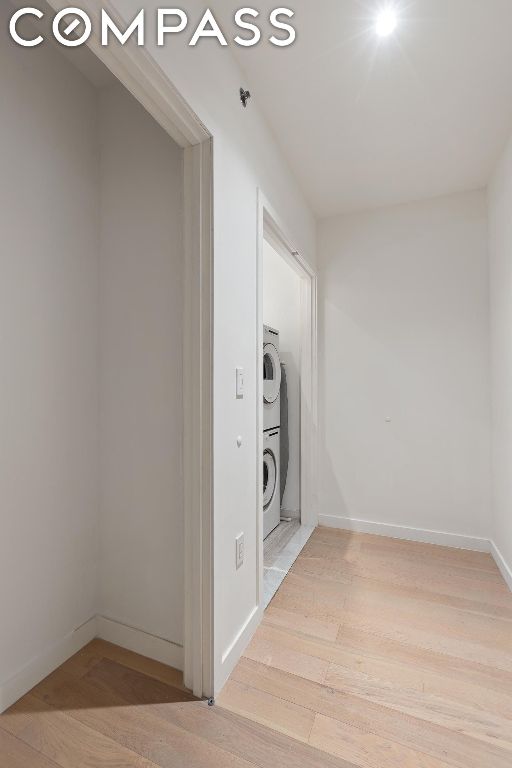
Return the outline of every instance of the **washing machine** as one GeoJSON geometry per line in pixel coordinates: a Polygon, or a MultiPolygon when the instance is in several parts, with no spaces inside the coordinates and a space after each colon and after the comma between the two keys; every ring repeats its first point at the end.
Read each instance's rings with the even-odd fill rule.
{"type": "Polygon", "coordinates": [[[264,432],[275,429],[280,427],[280,399],[281,377],[281,363],[279,353],[279,332],[265,325],[264,332],[263,368],[264,432]]]}
{"type": "Polygon", "coordinates": [[[264,433],[263,450],[263,493],[264,539],[280,524],[281,510],[280,477],[280,429],[274,429],[264,433]]]}

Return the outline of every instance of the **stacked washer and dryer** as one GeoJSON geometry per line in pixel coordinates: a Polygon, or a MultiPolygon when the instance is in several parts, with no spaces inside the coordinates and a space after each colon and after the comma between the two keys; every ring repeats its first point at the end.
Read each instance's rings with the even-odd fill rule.
{"type": "Polygon", "coordinates": [[[280,450],[281,408],[281,364],[279,352],[279,332],[265,325],[264,330],[263,366],[264,433],[263,450],[263,495],[264,517],[264,539],[280,524],[281,514],[280,450]]]}

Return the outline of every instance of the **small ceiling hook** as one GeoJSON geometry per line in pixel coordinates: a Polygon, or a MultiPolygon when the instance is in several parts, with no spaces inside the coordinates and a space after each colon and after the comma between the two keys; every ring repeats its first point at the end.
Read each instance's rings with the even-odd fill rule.
{"type": "Polygon", "coordinates": [[[240,99],[242,104],[244,108],[247,108],[249,100],[251,99],[251,93],[247,90],[243,88],[240,88],[240,99]]]}

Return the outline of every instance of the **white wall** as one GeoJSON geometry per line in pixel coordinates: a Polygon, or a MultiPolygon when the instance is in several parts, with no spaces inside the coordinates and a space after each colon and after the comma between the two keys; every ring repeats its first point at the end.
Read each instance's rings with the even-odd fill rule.
{"type": "Polygon", "coordinates": [[[492,430],[494,542],[501,556],[500,562],[512,588],[512,340],[512,138],[508,144],[499,162],[489,189],[489,210],[491,289],[491,355],[492,377],[492,430]]]}
{"type": "MultiPolygon", "coordinates": [[[[32,662],[56,653],[66,637],[95,614],[97,593],[98,529],[97,479],[98,415],[97,357],[98,351],[98,165],[96,93],[90,84],[49,46],[30,52],[10,44],[4,35],[0,49],[0,97],[2,115],[0,129],[0,411],[0,710],[16,692],[17,674],[33,675],[32,662]]],[[[6,27],[7,6],[2,3],[1,24],[6,27]]]]}
{"type": "Polygon", "coordinates": [[[101,538],[101,615],[180,645],[183,641],[183,539],[184,533],[182,467],[183,404],[182,391],[183,277],[182,272],[183,152],[124,89],[118,85],[100,92],[101,182],[100,336],[101,538]]]}
{"type": "MultiPolygon", "coordinates": [[[[215,380],[214,445],[216,458],[214,467],[215,545],[215,688],[219,690],[260,618],[262,607],[258,600],[257,539],[257,416],[256,387],[258,379],[256,334],[257,258],[257,196],[259,187],[273,207],[288,238],[311,264],[315,264],[316,230],[314,218],[260,111],[256,93],[247,111],[242,109],[239,99],[240,85],[252,86],[237,66],[229,49],[223,49],[213,40],[203,40],[195,49],[188,46],[189,32],[174,36],[165,47],[159,49],[148,34],[148,51],[202,120],[214,137],[214,155],[215,339],[215,380]],[[237,402],[232,388],[236,366],[246,367],[248,388],[243,403],[237,402]],[[235,557],[235,538],[243,530],[246,536],[246,558],[243,568],[237,571],[235,557]],[[245,443],[240,451],[236,442],[240,434],[245,443]]],[[[112,0],[120,18],[129,23],[140,9],[139,0],[112,0]]],[[[198,22],[204,12],[204,5],[198,0],[189,0],[187,7],[192,23],[198,22]]],[[[162,4],[156,0],[143,3],[150,15],[162,4]]],[[[102,7],[100,0],[92,0],[85,5],[102,7]]],[[[62,8],[68,3],[58,1],[62,8]]]]}
{"type": "MultiPolygon", "coordinates": [[[[2,116],[0,154],[0,193],[1,254],[0,259],[0,587],[0,712],[99,631],[112,633],[113,624],[96,621],[97,613],[158,637],[153,647],[148,639],[147,650],[178,665],[183,633],[182,350],[182,267],[183,153],[121,86],[100,93],[51,45],[30,52],[7,42],[0,50],[2,116]]],[[[121,632],[117,639],[129,645],[133,638],[121,632]]]]}
{"type": "Polygon", "coordinates": [[[320,233],[321,445],[320,504],[324,522],[342,526],[349,520],[451,533],[461,537],[476,537],[475,542],[464,538],[444,539],[445,543],[477,546],[490,536],[490,419],[488,262],[486,203],[483,191],[323,221],[320,233]]]}
{"type": "MultiPolygon", "coordinates": [[[[315,220],[258,109],[258,98],[255,92],[248,110],[242,109],[239,99],[240,85],[251,88],[251,84],[237,66],[229,49],[222,48],[213,40],[203,40],[195,49],[188,46],[191,35],[187,32],[174,37],[161,49],[149,40],[148,50],[214,136],[214,158],[215,338],[214,474],[215,640],[215,686],[217,690],[222,686],[260,617],[262,606],[258,601],[257,540],[257,419],[256,388],[259,371],[256,366],[257,228],[257,192],[260,187],[277,213],[282,228],[304,257],[314,264],[316,244],[315,220]],[[247,392],[243,402],[236,401],[233,383],[236,366],[243,366],[247,373],[247,392]],[[246,558],[243,568],[236,570],[235,539],[242,530],[246,537],[246,558]],[[239,434],[244,438],[243,449],[236,447],[239,434]]],[[[113,0],[119,16],[129,22],[140,8],[139,0],[113,0]]],[[[198,22],[204,12],[204,5],[198,0],[189,0],[187,8],[192,24],[198,22]]],[[[150,0],[143,5],[151,13],[162,4],[156,0],[150,0]]]]}
{"type": "Polygon", "coordinates": [[[264,324],[280,330],[280,354],[282,362],[285,363],[288,388],[289,444],[290,451],[288,477],[283,498],[282,509],[295,515],[300,515],[300,408],[301,396],[300,373],[301,337],[301,280],[294,268],[265,240],[263,252],[263,310],[264,324]]]}

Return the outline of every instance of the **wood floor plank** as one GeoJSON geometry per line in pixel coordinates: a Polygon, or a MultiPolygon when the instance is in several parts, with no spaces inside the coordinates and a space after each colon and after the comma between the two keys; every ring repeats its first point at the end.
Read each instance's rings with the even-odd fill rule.
{"type": "Polygon", "coordinates": [[[84,675],[83,680],[95,687],[104,691],[108,694],[113,693],[118,698],[127,703],[141,706],[160,703],[172,703],[195,700],[191,693],[183,691],[156,678],[151,677],[110,659],[103,659],[95,665],[84,675]]]}
{"type": "MultiPolygon", "coordinates": [[[[335,546],[347,554],[360,552],[363,540],[360,535],[354,535],[353,532],[322,527],[318,527],[314,533],[314,541],[318,542],[322,542],[329,545],[335,546]]],[[[303,551],[304,553],[308,552],[309,540],[303,551]]]]}
{"type": "Polygon", "coordinates": [[[0,720],[0,727],[52,761],[62,768],[91,768],[98,765],[107,768],[155,768],[155,764],[132,752],[113,740],[82,724],[68,714],[58,711],[53,711],[38,699],[27,696],[5,713],[0,720]]]}
{"type": "Polygon", "coordinates": [[[0,728],[0,765],[3,768],[58,768],[57,764],[32,748],[16,737],[0,728]]]}
{"type": "Polygon", "coordinates": [[[342,768],[357,768],[351,761],[323,753],[315,748],[293,739],[272,729],[228,711],[219,706],[209,709],[203,702],[191,705],[182,705],[171,710],[160,705],[156,707],[164,718],[170,717],[183,728],[199,735],[209,742],[251,761],[260,768],[342,768]]]}
{"type": "Polygon", "coordinates": [[[84,650],[85,653],[104,659],[109,659],[146,675],[154,678],[175,688],[186,691],[183,680],[183,673],[158,661],[148,658],[100,639],[94,639],[84,650]]]}
{"type": "Polygon", "coordinates": [[[291,569],[271,604],[278,602],[278,598],[285,594],[289,600],[292,596],[298,600],[302,597],[308,603],[314,604],[319,603],[335,608],[342,608],[346,600],[353,595],[352,577],[348,577],[344,582],[331,580],[327,581],[321,578],[310,575],[302,575],[291,569]]]}
{"type": "Polygon", "coordinates": [[[512,751],[512,720],[483,709],[480,705],[444,698],[425,691],[406,687],[401,683],[393,684],[333,664],[326,677],[325,684],[344,693],[352,694],[364,699],[414,717],[439,725],[512,751]]]}
{"type": "MultiPolygon", "coordinates": [[[[287,620],[272,623],[297,629],[304,620],[317,621],[329,627],[335,623],[364,630],[420,646],[435,649],[462,657],[462,649],[466,643],[470,659],[476,657],[483,663],[485,654],[494,652],[504,661],[500,668],[508,668],[512,659],[512,622],[498,617],[492,617],[438,605],[413,598],[362,591],[354,592],[353,596],[344,596],[341,601],[326,594],[319,598],[299,597],[285,588],[280,590],[266,615],[267,620],[275,612],[282,611],[287,620]]],[[[309,632],[323,638],[329,639],[326,634],[309,632]]]]}
{"type": "MultiPolygon", "coordinates": [[[[282,670],[297,674],[313,681],[322,683],[325,679],[330,663],[329,657],[324,659],[302,651],[301,642],[291,643],[282,646],[273,641],[273,632],[277,629],[266,625],[262,626],[244,653],[245,657],[282,670]]],[[[283,635],[288,639],[288,633],[284,632],[283,635]]]]}
{"type": "Polygon", "coordinates": [[[354,674],[363,675],[370,679],[374,679],[385,685],[396,685],[430,694],[455,703],[462,702],[479,710],[484,708],[491,714],[512,718],[512,674],[505,680],[503,674],[487,667],[457,661],[455,665],[449,657],[423,652],[419,649],[409,648],[392,643],[382,643],[380,638],[372,636],[370,644],[360,633],[352,632],[350,637],[346,634],[334,651],[329,645],[314,643],[314,637],[302,638],[299,633],[288,630],[285,636],[274,633],[271,640],[279,645],[298,647],[325,658],[335,659],[338,666],[349,677],[354,674]],[[313,644],[303,644],[312,639],[313,644]]]}
{"type": "MultiPolygon", "coordinates": [[[[253,763],[235,756],[227,751],[207,743],[197,735],[192,734],[162,717],[147,703],[141,706],[131,705],[118,693],[113,692],[102,684],[96,685],[90,680],[69,680],[64,683],[60,680],[48,678],[38,690],[38,694],[49,707],[57,712],[63,710],[76,720],[162,768],[201,768],[208,765],[212,768],[253,768],[253,763]]],[[[162,696],[145,696],[145,700],[160,700],[162,696]]],[[[175,695],[177,702],[183,703],[183,695],[175,695]]],[[[174,707],[176,702],[164,704],[168,708],[174,707]]],[[[123,680],[119,690],[124,691],[126,684],[123,680]]],[[[135,688],[129,688],[133,695],[141,683],[135,688]]]]}
{"type": "MultiPolygon", "coordinates": [[[[101,663],[94,665],[81,681],[83,698],[105,708],[100,711],[100,722],[106,715],[108,722],[106,726],[100,725],[96,720],[87,722],[98,727],[122,727],[117,718],[103,706],[108,700],[133,708],[135,720],[144,713],[151,717],[150,732],[158,734],[158,727],[154,723],[154,719],[164,721],[160,727],[161,738],[165,738],[166,730],[165,726],[169,724],[209,743],[209,750],[221,750],[230,754],[232,758],[252,763],[262,768],[275,768],[276,762],[286,768],[296,765],[297,761],[306,768],[319,768],[323,766],[335,768],[354,768],[350,763],[341,762],[336,758],[331,758],[333,762],[320,762],[320,756],[310,747],[258,724],[239,717],[219,707],[212,708],[163,683],[117,663],[104,659],[101,663]]],[[[73,708],[73,716],[83,718],[86,705],[72,700],[81,690],[75,681],[70,683],[68,703],[63,699],[64,691],[51,693],[60,697],[58,706],[65,705],[73,708]]],[[[143,734],[139,734],[136,741],[129,741],[131,749],[140,749],[143,734]]],[[[120,738],[125,744],[130,732],[123,734],[110,731],[111,737],[120,738]]],[[[163,759],[160,753],[158,759],[163,759]]]]}
{"type": "Polygon", "coordinates": [[[449,764],[390,740],[384,739],[371,733],[366,733],[339,721],[317,714],[310,738],[310,744],[330,754],[347,757],[362,768],[429,768],[449,768],[449,764]]]}
{"type": "Polygon", "coordinates": [[[442,698],[455,703],[463,702],[478,709],[484,708],[490,713],[512,719],[512,685],[496,675],[487,667],[457,663],[455,666],[450,658],[406,648],[404,654],[402,646],[398,652],[396,644],[386,644],[384,648],[379,638],[373,638],[373,644],[368,649],[361,640],[361,634],[355,633],[355,638],[349,643],[346,634],[343,643],[339,643],[344,652],[338,655],[337,662],[343,672],[360,674],[388,685],[398,685],[406,689],[413,689],[442,698]]]}
{"type": "MultiPolygon", "coordinates": [[[[266,620],[258,634],[260,642],[266,641],[266,659],[274,659],[273,663],[276,668],[294,671],[282,666],[279,659],[286,658],[283,649],[293,653],[300,653],[319,658],[325,661],[329,660],[348,670],[361,672],[383,681],[397,683],[456,701],[460,700],[478,707],[487,706],[490,713],[502,713],[506,718],[510,716],[512,704],[512,674],[501,669],[463,658],[450,656],[405,643],[403,637],[398,641],[348,627],[341,628],[336,647],[309,636],[303,636],[298,632],[274,626],[266,620]],[[279,651],[273,655],[274,649],[279,651]]],[[[304,665],[302,674],[307,678],[310,665],[304,665]]],[[[482,653],[474,655],[480,659],[482,653]]]]}
{"type": "Polygon", "coordinates": [[[394,606],[392,595],[386,593],[379,601],[379,594],[360,592],[351,597],[344,597],[341,602],[326,595],[321,598],[301,597],[285,588],[281,589],[271,605],[269,619],[273,612],[282,611],[287,618],[287,622],[265,621],[270,624],[299,628],[306,618],[309,622],[316,621],[331,627],[336,621],[341,625],[340,637],[347,627],[383,637],[387,639],[479,663],[486,663],[506,671],[512,671],[512,622],[495,617],[484,616],[459,609],[455,610],[419,600],[397,596],[394,606]]]}
{"type": "Polygon", "coordinates": [[[474,570],[487,571],[495,575],[499,575],[499,570],[492,556],[488,553],[465,550],[424,543],[398,540],[379,536],[369,536],[361,539],[360,551],[363,556],[366,554],[399,558],[409,561],[416,561],[420,560],[432,563],[443,563],[452,567],[459,567],[474,570]]]}
{"type": "Polygon", "coordinates": [[[376,579],[362,578],[345,574],[344,580],[326,579],[313,573],[300,573],[298,569],[301,558],[287,576],[280,589],[274,598],[272,605],[283,607],[283,602],[288,602],[287,610],[291,610],[294,602],[300,610],[300,599],[305,600],[304,605],[318,605],[330,620],[342,619],[338,614],[348,599],[363,598],[387,601],[395,599],[416,601],[419,606],[438,605],[443,606],[450,610],[497,618],[501,621],[512,621],[512,594],[503,606],[496,606],[484,600],[477,600],[470,586],[465,597],[456,597],[431,590],[428,583],[418,586],[407,584],[395,584],[376,579]]]}
{"type": "MultiPolygon", "coordinates": [[[[395,622],[391,615],[385,616],[381,613],[368,611],[352,611],[348,607],[344,613],[345,618],[343,625],[405,644],[472,662],[484,664],[512,675],[512,632],[507,631],[500,636],[499,627],[496,627],[496,635],[492,635],[491,625],[485,638],[475,629],[474,634],[446,625],[436,625],[434,617],[430,625],[419,616],[411,615],[407,622],[398,609],[395,622]]],[[[343,626],[338,634],[343,643],[343,626]]]]}
{"type": "Polygon", "coordinates": [[[231,678],[304,707],[308,707],[314,712],[339,721],[366,733],[371,733],[382,738],[428,755],[457,768],[510,768],[510,750],[461,734],[454,730],[389,708],[360,697],[339,691],[292,674],[244,658],[238,665],[231,678]]]}
{"type": "Polygon", "coordinates": [[[319,528],[315,533],[314,542],[327,544],[345,552],[355,551],[362,557],[387,557],[393,560],[400,559],[407,561],[422,561],[434,564],[440,563],[455,567],[487,571],[496,575],[499,571],[493,558],[489,553],[479,552],[419,542],[415,542],[368,534],[355,534],[349,531],[337,531],[333,529],[319,528]]]}
{"type": "Polygon", "coordinates": [[[265,613],[265,620],[266,624],[287,629],[291,629],[319,639],[336,641],[340,628],[340,622],[326,621],[309,616],[307,613],[299,614],[287,611],[271,604],[265,613]]]}
{"type": "MultiPolygon", "coordinates": [[[[348,633],[343,628],[336,644],[300,634],[264,623],[260,628],[257,635],[245,653],[247,657],[281,670],[291,672],[316,682],[324,682],[326,673],[323,665],[333,663],[343,666],[354,667],[358,661],[351,660],[349,656],[353,651],[358,652],[357,645],[348,646],[346,639],[348,633]],[[300,666],[295,666],[295,660],[300,660],[300,666]],[[317,667],[319,662],[323,663],[321,667],[317,667]],[[319,669],[323,672],[320,676],[319,669]]],[[[491,690],[497,690],[506,695],[512,691],[512,674],[497,667],[492,667],[464,658],[460,659],[453,657],[453,666],[463,680],[476,680],[478,685],[487,687],[491,690]]],[[[452,666],[452,657],[438,653],[432,653],[428,648],[423,654],[423,649],[394,642],[388,644],[386,648],[400,649],[396,656],[400,659],[417,660],[418,666],[424,658],[426,664],[443,671],[450,677],[453,673],[452,666]]],[[[411,686],[416,679],[416,686],[420,685],[414,666],[411,672],[411,686]]],[[[373,646],[378,648],[380,636],[373,636],[373,646]]],[[[361,634],[351,630],[352,638],[361,638],[361,634]]],[[[401,676],[406,679],[407,672],[401,676]]]]}
{"type": "Polygon", "coordinates": [[[311,557],[304,555],[297,560],[292,569],[293,573],[314,575],[329,580],[345,582],[355,577],[374,580],[381,578],[385,583],[405,587],[412,587],[420,589],[428,585],[429,591],[448,597],[463,599],[469,594],[480,603],[489,603],[497,608],[510,607],[511,603],[510,594],[504,583],[498,580],[486,581],[472,579],[468,573],[460,574],[460,569],[449,573],[445,570],[438,572],[433,568],[423,568],[419,565],[414,569],[401,567],[389,568],[387,561],[377,562],[360,562],[348,563],[344,561],[328,560],[321,556],[311,557]]]}
{"type": "Polygon", "coordinates": [[[426,601],[383,592],[377,594],[368,590],[355,591],[345,599],[344,609],[348,615],[346,623],[352,618],[350,614],[391,621],[406,627],[412,626],[429,632],[436,631],[454,639],[467,640],[480,643],[488,647],[495,647],[508,652],[512,646],[512,621],[497,616],[493,617],[426,601]]]}
{"type": "Polygon", "coordinates": [[[512,675],[501,670],[480,663],[472,662],[408,644],[385,638],[379,635],[345,626],[341,628],[337,643],[345,653],[355,653],[364,659],[377,660],[404,665],[410,672],[410,676],[413,680],[417,672],[422,674],[426,685],[430,676],[442,677],[454,682],[454,687],[463,684],[472,685],[478,689],[510,697],[512,690],[512,675]]]}
{"type": "Polygon", "coordinates": [[[285,734],[299,741],[307,743],[314,723],[315,715],[311,710],[296,705],[234,680],[229,680],[217,700],[217,704],[224,709],[247,718],[285,734]]]}
{"type": "Polygon", "coordinates": [[[414,578],[423,581],[431,577],[444,588],[451,589],[458,580],[469,580],[476,585],[481,584],[483,588],[495,589],[499,592],[507,591],[499,570],[489,555],[485,555],[483,559],[476,559],[482,553],[466,553],[462,551],[398,541],[381,539],[379,545],[369,544],[367,540],[360,541],[358,547],[348,547],[335,541],[331,542],[323,541],[315,534],[307,543],[302,553],[301,560],[320,560],[326,569],[333,568],[339,572],[373,578],[376,574],[383,581],[399,582],[404,578],[414,578]],[[456,552],[467,556],[454,557],[456,552]]]}

